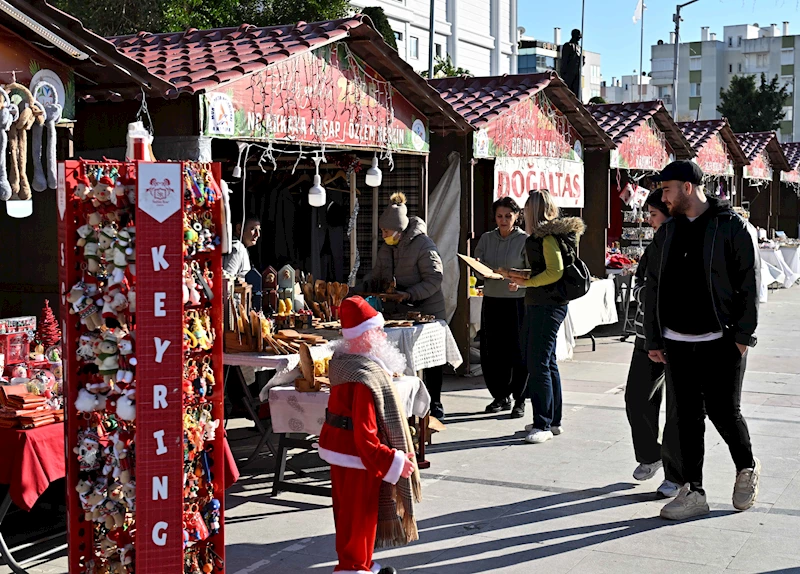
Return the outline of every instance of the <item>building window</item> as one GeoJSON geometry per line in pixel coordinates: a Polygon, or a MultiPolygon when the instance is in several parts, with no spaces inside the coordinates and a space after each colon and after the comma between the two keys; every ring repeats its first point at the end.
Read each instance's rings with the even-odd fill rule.
{"type": "Polygon", "coordinates": [[[409,57],[413,59],[419,59],[419,38],[410,35],[409,57]]]}
{"type": "Polygon", "coordinates": [[[435,56],[440,58],[441,56],[442,58],[442,45],[438,43],[436,43],[435,46],[435,56]]]}
{"type": "Polygon", "coordinates": [[[733,65],[731,64],[729,64],[729,73],[732,73],[733,71],[733,65]]]}
{"type": "Polygon", "coordinates": [[[690,86],[690,97],[697,97],[701,96],[701,84],[697,83],[691,83],[690,86]]]}
{"type": "Polygon", "coordinates": [[[733,46],[733,37],[728,37],[728,46],[731,47],[733,46]]]}
{"type": "Polygon", "coordinates": [[[742,36],[738,36],[737,43],[737,47],[741,47],[742,43],[742,36]]]}
{"type": "Polygon", "coordinates": [[[624,89],[627,91],[629,88],[628,84],[627,83],[624,85],[624,89]]]}
{"type": "Polygon", "coordinates": [[[404,36],[402,32],[394,31],[394,33],[396,41],[402,42],[404,36]]]}
{"type": "Polygon", "coordinates": [[[701,66],[702,58],[699,56],[693,56],[695,57],[690,57],[689,62],[689,69],[690,71],[694,71],[701,70],[701,66]]]}
{"type": "Polygon", "coordinates": [[[742,63],[738,63],[737,68],[738,72],[742,72],[742,63]]]}

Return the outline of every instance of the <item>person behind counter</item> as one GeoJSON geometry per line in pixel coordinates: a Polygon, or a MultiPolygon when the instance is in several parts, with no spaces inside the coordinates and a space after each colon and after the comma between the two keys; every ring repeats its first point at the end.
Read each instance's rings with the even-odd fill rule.
{"type": "Polygon", "coordinates": [[[237,277],[243,277],[251,270],[250,258],[247,249],[253,246],[258,242],[261,232],[261,227],[260,218],[254,214],[248,213],[242,222],[235,225],[231,252],[223,257],[223,270],[230,275],[237,277]]]}
{"type": "MultiPolygon", "coordinates": [[[[376,283],[391,283],[394,279],[399,295],[418,312],[445,320],[445,302],[442,290],[443,264],[435,244],[427,235],[427,224],[418,217],[408,217],[405,194],[396,193],[391,196],[389,205],[379,219],[384,244],[380,246],[372,272],[366,278],[365,285],[376,283]]],[[[439,366],[424,370],[425,384],[431,396],[431,414],[441,420],[444,416],[441,395],[443,368],[439,366]]]]}
{"type": "MultiPolygon", "coordinates": [[[[511,410],[511,419],[524,417],[526,385],[528,377],[519,342],[523,324],[525,309],[524,301],[526,289],[507,280],[485,279],[483,301],[481,315],[480,354],[484,380],[494,400],[484,409],[488,414],[511,410]],[[514,398],[513,409],[510,396],[514,398]]],[[[493,202],[493,210],[497,228],[482,235],[475,250],[475,257],[493,269],[521,269],[526,266],[525,249],[527,234],[516,225],[521,209],[511,197],[505,197],[493,202]]]]}
{"type": "Polygon", "coordinates": [[[524,208],[526,228],[531,233],[526,242],[526,254],[530,267],[530,280],[512,273],[507,276],[526,288],[525,303],[526,309],[522,340],[526,363],[529,372],[528,393],[531,398],[533,410],[533,424],[525,428],[529,432],[525,440],[529,443],[543,443],[562,433],[562,393],[560,375],[556,360],[557,333],[566,316],[568,302],[558,285],[565,268],[576,259],[579,239],[585,229],[585,223],[578,217],[560,217],[558,209],[548,189],[532,190],[524,208]]]}

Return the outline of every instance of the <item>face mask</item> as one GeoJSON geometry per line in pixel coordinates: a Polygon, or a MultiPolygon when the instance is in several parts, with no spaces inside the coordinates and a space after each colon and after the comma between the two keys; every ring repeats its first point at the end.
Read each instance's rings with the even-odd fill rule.
{"type": "Polygon", "coordinates": [[[397,233],[398,232],[394,232],[391,236],[384,238],[385,243],[390,246],[395,246],[400,243],[400,238],[397,233]]]}

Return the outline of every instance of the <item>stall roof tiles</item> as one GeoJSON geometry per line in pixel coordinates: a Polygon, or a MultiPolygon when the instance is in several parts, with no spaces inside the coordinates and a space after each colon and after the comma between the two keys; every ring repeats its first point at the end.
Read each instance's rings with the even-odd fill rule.
{"type": "Polygon", "coordinates": [[[726,118],[719,119],[687,122],[679,122],[678,125],[694,150],[697,152],[712,139],[715,135],[719,134],[722,138],[727,147],[733,161],[734,165],[739,166],[747,165],[749,161],[738,141],[729,124],[726,118]]]}
{"type": "Polygon", "coordinates": [[[794,142],[790,143],[786,143],[782,144],[783,151],[792,170],[797,170],[800,166],[800,142],[794,142]]]}
{"type": "Polygon", "coordinates": [[[189,29],[184,32],[154,34],[147,32],[110,38],[119,51],[140,63],[161,79],[175,86],[167,97],[174,97],[184,94],[197,94],[262,70],[293,57],[338,41],[346,41],[353,53],[365,61],[402,94],[429,119],[432,129],[444,132],[452,131],[467,132],[473,129],[439,94],[387,45],[366,16],[357,15],[344,19],[312,23],[300,22],[296,24],[270,27],[257,27],[244,23],[238,27],[203,30],[189,29]]]}
{"type": "Polygon", "coordinates": [[[475,128],[483,128],[517,104],[543,90],[552,103],[565,115],[570,123],[581,136],[587,149],[594,150],[608,150],[614,147],[613,142],[597,124],[583,105],[567,87],[555,72],[535,74],[508,75],[478,78],[463,76],[430,80],[429,83],[439,91],[445,100],[452,105],[455,110],[475,128]]]}
{"type": "Polygon", "coordinates": [[[674,121],[660,100],[643,102],[611,104],[589,104],[588,108],[597,122],[613,140],[617,145],[621,144],[643,124],[651,119],[664,134],[678,159],[687,159],[696,155],[694,150],[687,140],[682,131],[674,121]]]}
{"type": "Polygon", "coordinates": [[[755,132],[739,133],[735,135],[748,160],[752,160],[760,153],[767,151],[770,162],[773,168],[785,171],[791,171],[791,168],[784,153],[783,149],[779,142],[776,132],[772,131],[766,132],[755,132]]]}

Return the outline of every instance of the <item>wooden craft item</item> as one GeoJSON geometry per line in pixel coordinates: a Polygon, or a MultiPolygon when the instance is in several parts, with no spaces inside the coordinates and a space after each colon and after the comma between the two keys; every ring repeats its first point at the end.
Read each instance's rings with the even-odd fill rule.
{"type": "Polygon", "coordinates": [[[496,279],[501,280],[505,278],[490,267],[471,257],[461,254],[457,255],[470,267],[486,279],[496,279]]]}
{"type": "Polygon", "coordinates": [[[274,267],[269,266],[262,274],[262,289],[264,293],[263,309],[265,313],[271,314],[277,312],[278,304],[278,274],[274,267]]]}

